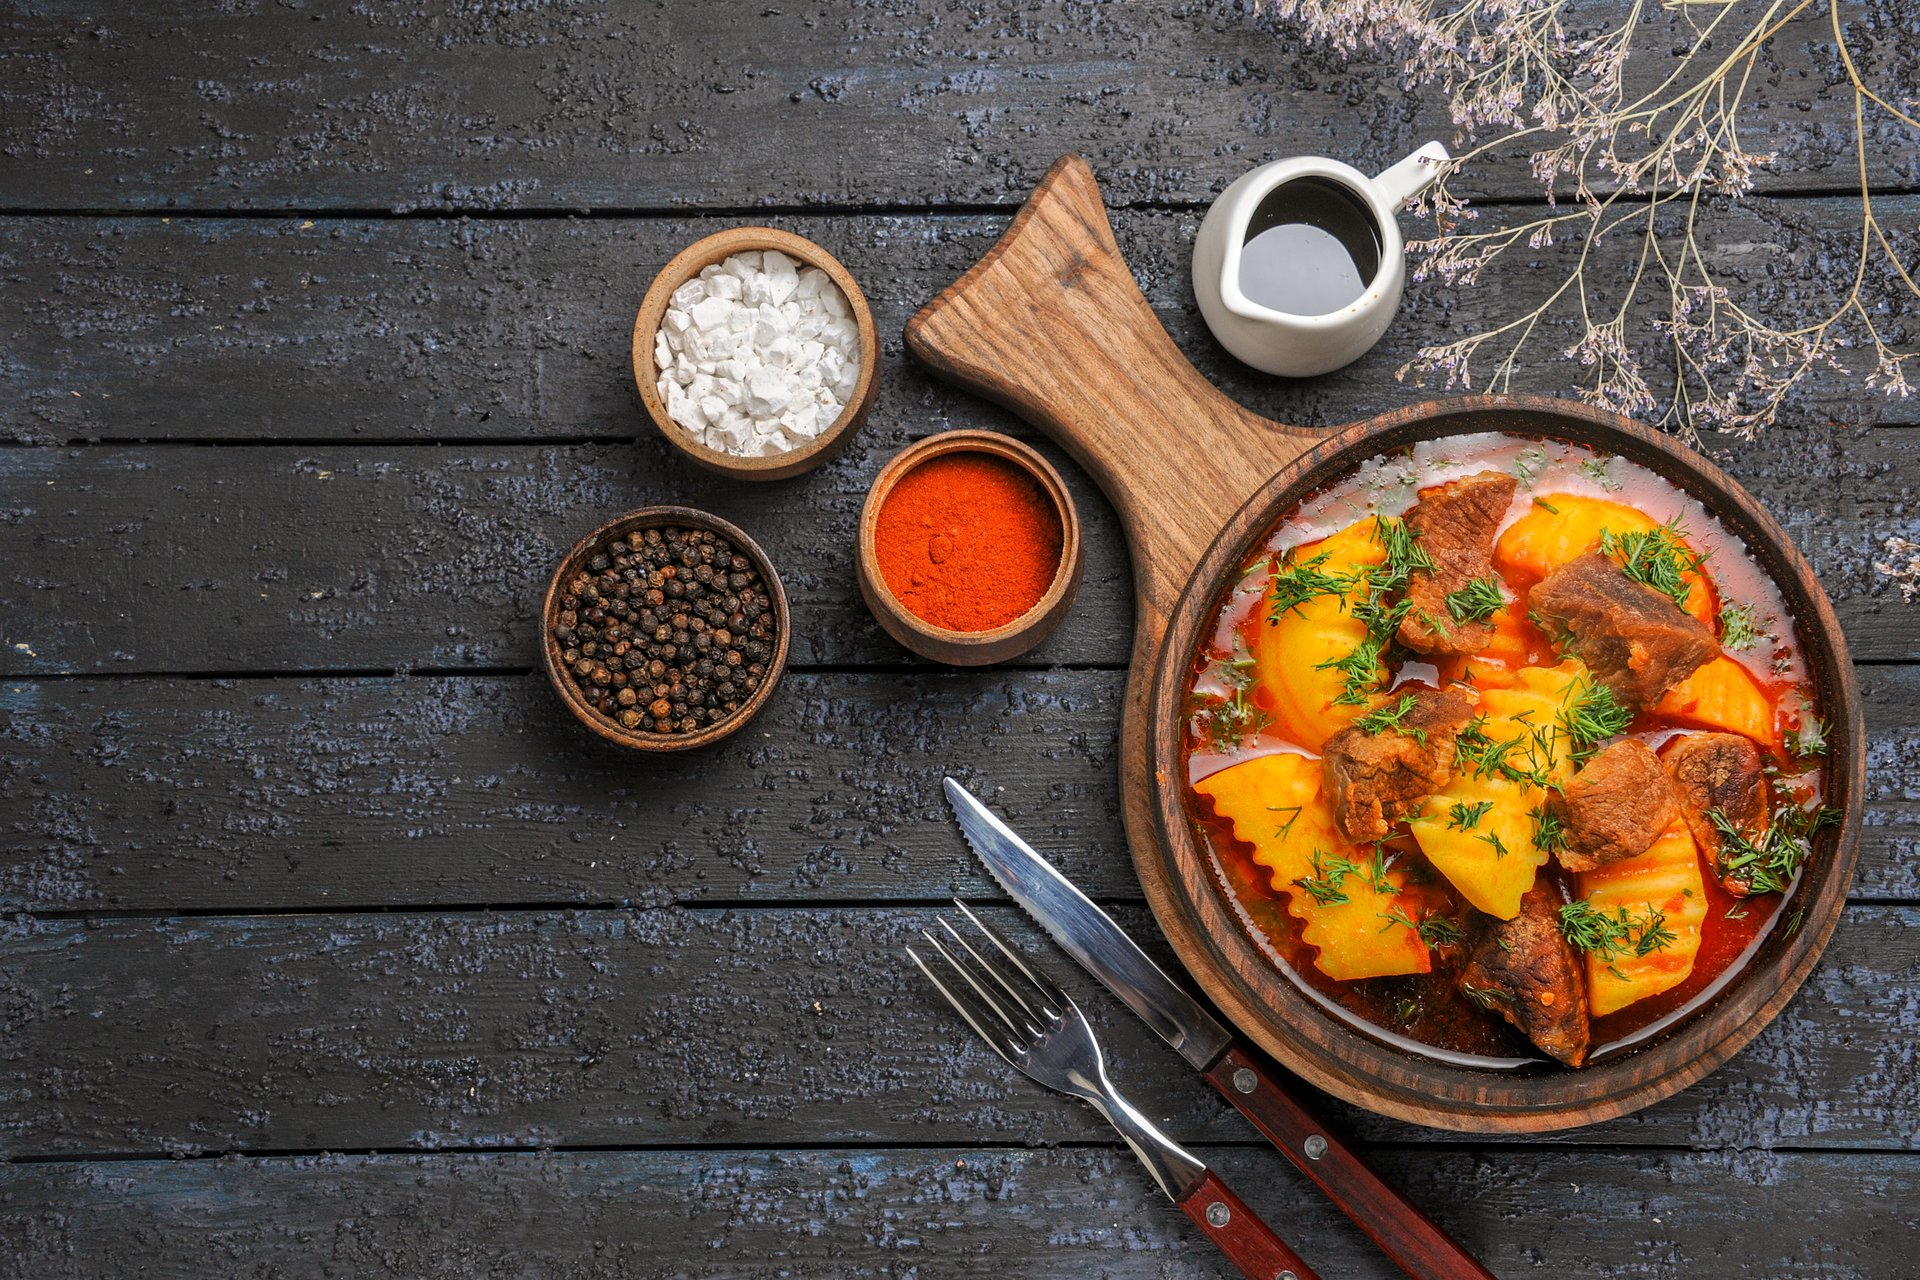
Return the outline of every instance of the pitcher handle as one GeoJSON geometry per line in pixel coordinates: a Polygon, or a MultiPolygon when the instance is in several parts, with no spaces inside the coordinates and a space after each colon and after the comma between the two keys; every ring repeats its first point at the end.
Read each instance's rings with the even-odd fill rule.
{"type": "Polygon", "coordinates": [[[1372,183],[1388,206],[1396,211],[1431,185],[1441,173],[1441,166],[1451,158],[1447,148],[1439,141],[1431,141],[1372,179],[1372,183]]]}

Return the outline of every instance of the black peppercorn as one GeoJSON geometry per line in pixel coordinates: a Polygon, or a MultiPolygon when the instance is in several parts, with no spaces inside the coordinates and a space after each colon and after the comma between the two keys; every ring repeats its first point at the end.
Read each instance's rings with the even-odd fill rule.
{"type": "Polygon", "coordinates": [[[572,575],[548,630],[567,672],[592,707],[627,730],[684,734],[720,723],[738,711],[765,679],[775,637],[766,591],[750,561],[723,538],[707,532],[666,526],[631,532],[594,550],[581,573],[572,575]]]}

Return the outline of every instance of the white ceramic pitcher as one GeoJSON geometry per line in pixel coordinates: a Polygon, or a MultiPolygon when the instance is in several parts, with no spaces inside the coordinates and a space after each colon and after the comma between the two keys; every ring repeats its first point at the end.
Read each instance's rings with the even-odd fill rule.
{"type": "Polygon", "coordinates": [[[1204,317],[1218,340],[1241,361],[1266,372],[1290,376],[1308,376],[1332,371],[1358,358],[1380,338],[1395,314],[1406,278],[1404,243],[1395,219],[1403,204],[1433,183],[1449,153],[1440,142],[1431,142],[1372,179],[1345,163],[1322,157],[1295,157],[1260,166],[1233,182],[1211,206],[1197,235],[1192,260],[1193,289],[1204,317]],[[1338,310],[1312,315],[1291,314],[1254,302],[1242,289],[1242,252],[1255,211],[1282,185],[1313,177],[1343,187],[1370,216],[1379,265],[1358,297],[1338,310]]]}

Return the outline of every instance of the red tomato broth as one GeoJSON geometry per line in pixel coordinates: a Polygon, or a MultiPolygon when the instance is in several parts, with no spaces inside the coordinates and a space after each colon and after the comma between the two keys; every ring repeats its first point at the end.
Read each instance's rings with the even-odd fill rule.
{"type": "MultiPolygon", "coordinates": [[[[1750,651],[1721,650],[1748,670],[1775,713],[1776,734],[1815,718],[1818,704],[1783,598],[1741,543],[1696,499],[1636,463],[1566,443],[1484,433],[1421,443],[1405,453],[1371,459],[1350,475],[1307,497],[1243,564],[1241,577],[1222,602],[1208,646],[1195,660],[1190,688],[1196,707],[1233,693],[1222,666],[1248,651],[1252,629],[1260,626],[1271,565],[1281,553],[1318,541],[1370,515],[1401,515],[1428,488],[1491,468],[1522,476],[1522,484],[1499,532],[1529,510],[1535,496],[1564,493],[1604,499],[1637,509],[1660,523],[1679,515],[1682,537],[1702,565],[1716,600],[1752,603],[1765,635],[1750,651]]],[[[1433,946],[1430,974],[1338,981],[1320,972],[1282,893],[1209,804],[1189,790],[1188,808],[1224,894],[1249,937],[1275,965],[1320,1002],[1377,1037],[1414,1052],[1490,1069],[1512,1069],[1545,1061],[1505,1020],[1474,1005],[1455,988],[1466,948],[1433,946]]],[[[1779,922],[1788,893],[1736,897],[1722,887],[1703,853],[1702,875],[1708,907],[1694,969],[1681,984],[1593,1021],[1591,1059],[1631,1049],[1712,1000],[1779,922]]],[[[1272,722],[1273,701],[1256,682],[1249,694],[1270,722],[1228,750],[1202,733],[1199,714],[1189,720],[1186,747],[1188,783],[1260,755],[1289,752],[1317,758],[1272,722]]],[[[1409,873],[1405,907],[1415,920],[1431,908],[1459,921],[1467,906],[1445,877],[1433,870],[1402,826],[1386,846],[1409,873]]],[[[1773,779],[1775,798],[1823,799],[1823,771],[1759,743],[1778,773],[1773,779]]],[[[1448,665],[1399,652],[1389,659],[1389,688],[1413,680],[1431,684],[1460,675],[1448,665]]],[[[1646,712],[1628,730],[1653,746],[1695,727],[1685,717],[1646,712]]],[[[1551,665],[1559,660],[1544,632],[1523,621],[1528,665],[1551,665]]],[[[1551,861],[1539,870],[1573,897],[1573,877],[1551,861]]],[[[1501,576],[1522,603],[1530,582],[1501,576]]]]}

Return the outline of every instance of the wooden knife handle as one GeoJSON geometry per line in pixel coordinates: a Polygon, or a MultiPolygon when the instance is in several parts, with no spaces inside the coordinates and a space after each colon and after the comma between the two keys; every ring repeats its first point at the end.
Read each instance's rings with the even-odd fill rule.
{"type": "Polygon", "coordinates": [[[1208,1169],[1199,1183],[1176,1203],[1249,1280],[1319,1280],[1318,1276],[1234,1194],[1214,1172],[1208,1169]]]}
{"type": "Polygon", "coordinates": [[[1234,1043],[1205,1074],[1210,1083],[1307,1176],[1408,1275],[1423,1280],[1494,1280],[1493,1276],[1443,1230],[1371,1168],[1357,1151],[1325,1126],[1245,1047],[1234,1043]]]}

